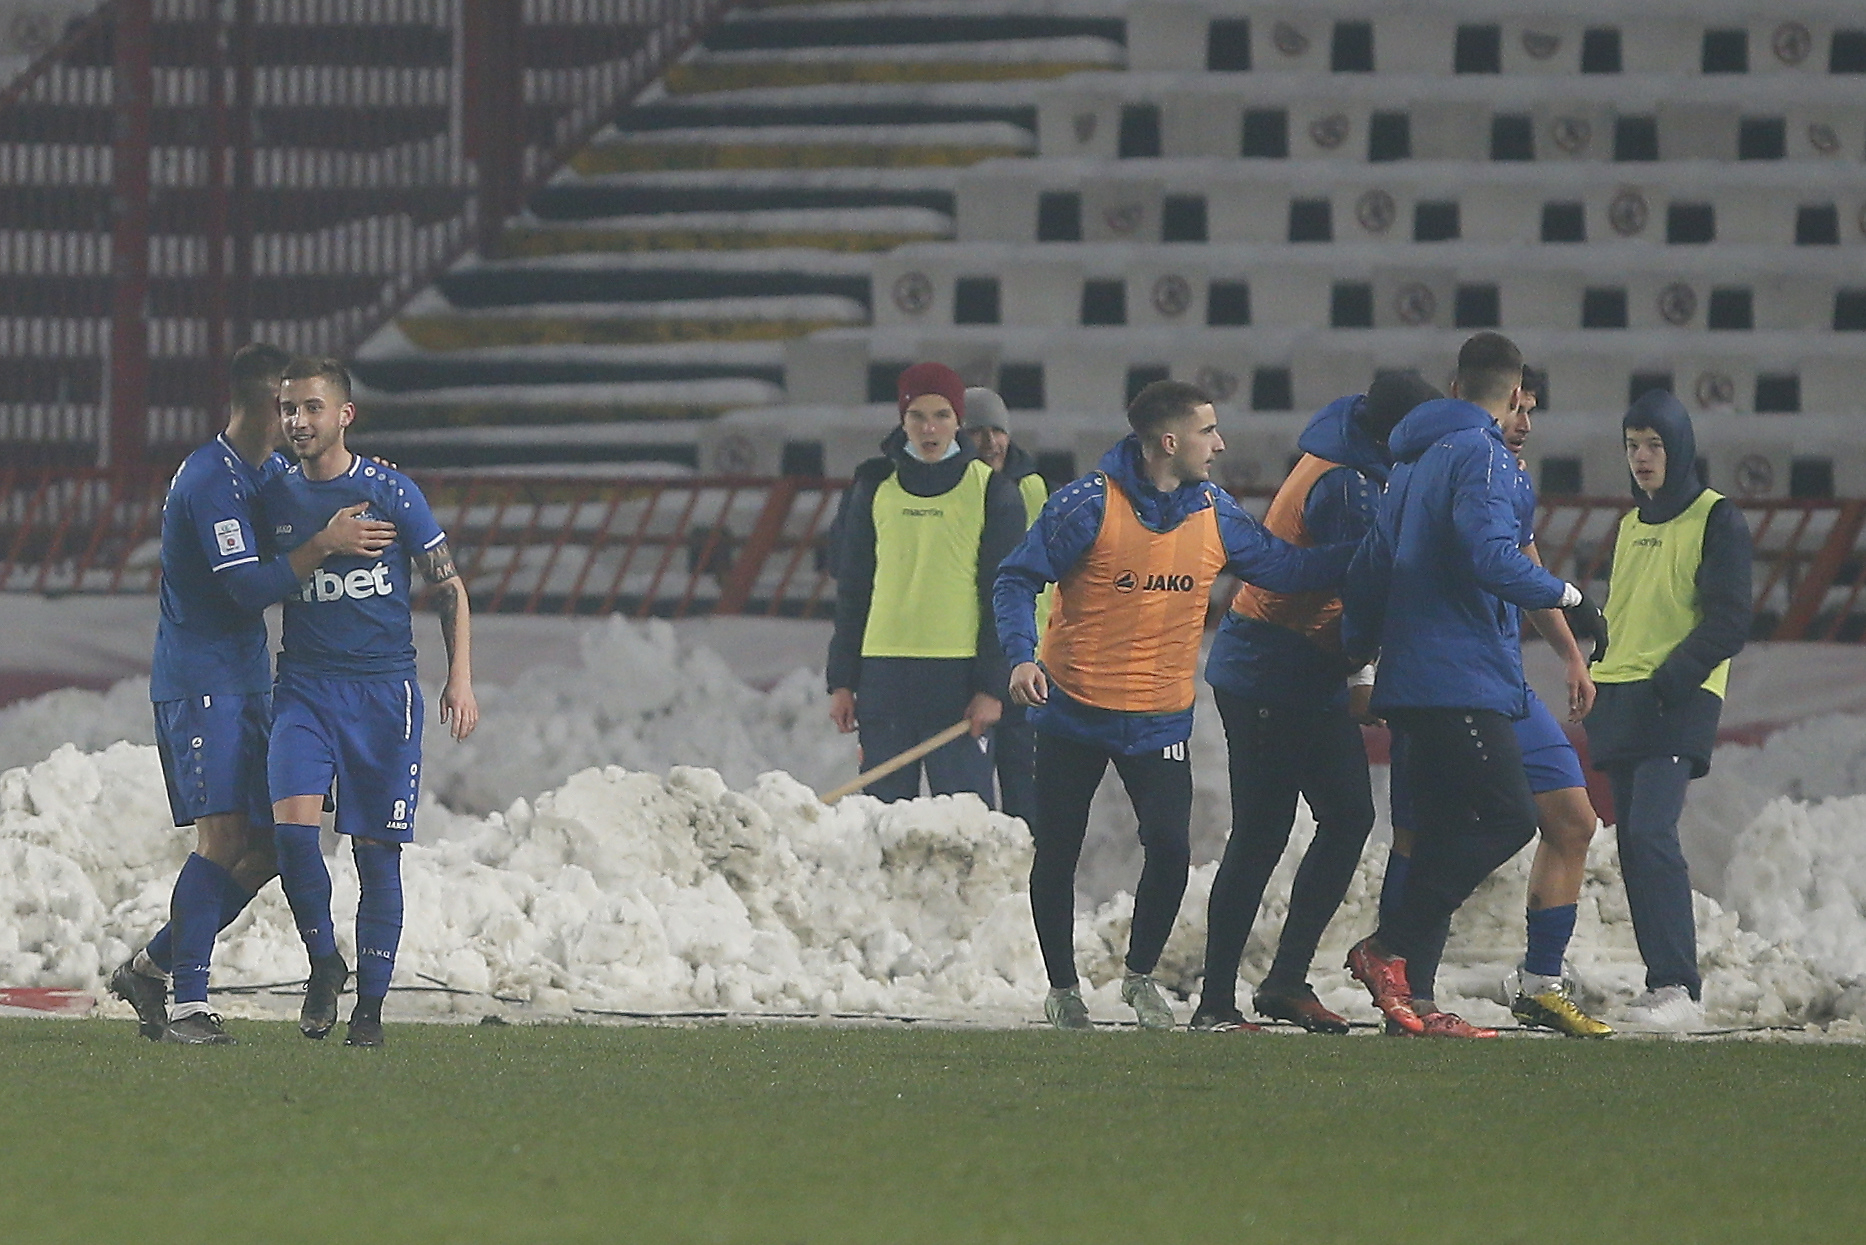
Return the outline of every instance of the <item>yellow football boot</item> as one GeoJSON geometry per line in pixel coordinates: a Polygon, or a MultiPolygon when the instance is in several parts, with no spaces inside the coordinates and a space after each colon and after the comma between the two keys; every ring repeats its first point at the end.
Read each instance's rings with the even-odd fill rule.
{"type": "Polygon", "coordinates": [[[1533,994],[1517,993],[1511,1007],[1512,1015],[1524,1025],[1545,1028],[1569,1037],[1600,1038],[1610,1036],[1614,1031],[1610,1026],[1588,1015],[1579,1008],[1560,983],[1533,994]]]}

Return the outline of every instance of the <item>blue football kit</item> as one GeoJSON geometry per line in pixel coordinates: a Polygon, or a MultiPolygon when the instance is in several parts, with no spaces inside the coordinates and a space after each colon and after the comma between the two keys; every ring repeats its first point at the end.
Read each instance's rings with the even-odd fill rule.
{"type": "MultiPolygon", "coordinates": [[[[403,921],[400,846],[411,840],[419,787],[424,706],[416,678],[411,610],[412,558],[443,545],[445,537],[417,485],[397,471],[354,456],[347,470],[330,480],[312,480],[296,465],[267,483],[262,506],[277,545],[288,550],[309,539],[340,510],[363,502],[365,518],[393,523],[396,538],[375,557],[341,556],[326,560],[286,603],[269,761],[270,788],[275,801],[337,790],[335,830],[350,837],[359,879],[356,937],[358,1003],[347,1041],[358,1042],[359,1026],[374,1022],[378,1044],[381,1006],[392,976],[403,921]]],[[[344,975],[330,910],[331,884],[314,824],[280,822],[274,832],[281,878],[311,962],[312,982],[329,981],[330,1013],[301,1018],[301,1032],[320,1038],[334,1020],[336,991],[344,975]]],[[[307,987],[307,1010],[315,992],[307,987]]]]}
{"type": "Polygon", "coordinates": [[[270,719],[271,674],[263,609],[292,588],[289,566],[265,556],[254,520],[254,503],[265,480],[282,472],[287,462],[275,453],[258,466],[245,461],[222,434],[190,454],[175,473],[164,500],[161,536],[159,614],[151,671],[151,690],[158,746],[175,824],[185,826],[204,816],[241,811],[259,825],[271,822],[265,779],[265,745],[270,719]]]}
{"type": "MultiPolygon", "coordinates": [[[[285,470],[286,460],[275,452],[258,464],[249,463],[222,434],[187,455],[170,482],[163,504],[160,555],[159,616],[151,668],[151,696],[157,749],[175,825],[186,826],[210,816],[243,813],[251,825],[269,827],[272,821],[266,774],[266,748],[271,721],[270,676],[264,608],[295,587],[289,564],[264,549],[254,507],[265,481],[285,470]]],[[[253,898],[221,864],[191,853],[177,877],[171,907],[176,919],[152,937],[144,953],[155,970],[172,972],[175,1002],[189,1009],[205,1009],[213,939],[253,898]]]]}
{"type": "Polygon", "coordinates": [[[366,502],[364,518],[390,522],[397,528],[395,540],[376,557],[340,556],[326,560],[285,604],[269,766],[272,799],[327,793],[334,778],[338,789],[336,831],[348,835],[403,843],[413,838],[413,812],[418,797],[423,701],[416,679],[411,611],[412,557],[446,540],[419,488],[400,472],[355,456],[348,470],[330,481],[313,481],[295,465],[268,481],[261,505],[278,548],[287,551],[313,537],[339,509],[366,502]]]}

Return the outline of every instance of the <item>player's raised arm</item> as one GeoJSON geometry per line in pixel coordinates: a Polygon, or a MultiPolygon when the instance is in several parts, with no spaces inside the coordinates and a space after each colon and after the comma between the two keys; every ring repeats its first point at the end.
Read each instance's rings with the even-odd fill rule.
{"type": "Polygon", "coordinates": [[[442,541],[416,555],[415,561],[425,581],[435,589],[442,636],[448,655],[448,677],[440,699],[441,721],[450,725],[450,733],[456,741],[464,740],[476,727],[479,714],[472,686],[470,600],[463,579],[459,576],[446,541],[442,541]]]}
{"type": "Polygon", "coordinates": [[[293,550],[287,557],[296,583],[303,583],[328,557],[344,555],[377,558],[393,541],[397,530],[392,523],[364,517],[368,509],[367,503],[358,503],[337,511],[319,533],[293,550]]]}

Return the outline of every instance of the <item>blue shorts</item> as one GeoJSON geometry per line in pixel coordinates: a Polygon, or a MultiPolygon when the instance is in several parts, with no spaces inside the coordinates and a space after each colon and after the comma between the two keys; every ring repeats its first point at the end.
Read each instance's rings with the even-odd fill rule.
{"type": "Polygon", "coordinates": [[[424,709],[422,692],[413,680],[367,681],[284,673],[275,685],[273,722],[268,763],[271,799],[328,794],[334,779],[337,788],[335,830],[340,834],[396,842],[411,842],[418,794],[424,709]]]}
{"type": "Polygon", "coordinates": [[[264,693],[255,695],[213,694],[153,703],[156,742],[175,826],[189,826],[201,817],[244,812],[252,825],[272,826],[271,804],[267,792],[267,741],[271,718],[271,697],[264,693]]]}
{"type": "MultiPolygon", "coordinates": [[[[1585,788],[1586,781],[1577,753],[1559,723],[1533,689],[1528,689],[1528,716],[1515,721],[1514,726],[1531,792],[1536,795],[1568,788],[1585,788]]],[[[1397,731],[1393,737],[1389,781],[1391,825],[1413,829],[1413,811],[1404,743],[1397,731]]]]}

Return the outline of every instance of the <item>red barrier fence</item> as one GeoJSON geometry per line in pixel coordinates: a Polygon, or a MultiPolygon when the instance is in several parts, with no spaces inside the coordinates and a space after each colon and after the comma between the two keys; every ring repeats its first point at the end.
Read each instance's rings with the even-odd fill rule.
{"type": "Polygon", "coordinates": [[[0,459],[14,464],[171,463],[210,434],[225,408],[225,361],[232,347],[258,337],[299,353],[347,355],[446,267],[496,232],[535,187],[726,10],[726,0],[110,0],[0,93],[0,459]]]}
{"type": "MultiPolygon", "coordinates": [[[[708,613],[827,617],[835,601],[826,543],[844,482],[820,479],[685,478],[625,480],[487,473],[414,472],[446,530],[477,609],[497,612],[682,617],[708,613]]],[[[167,476],[144,469],[0,469],[0,592],[71,593],[152,592],[157,584],[160,507],[167,476]]],[[[1860,501],[1741,501],[1755,543],[1756,634],[1762,638],[1858,641],[1866,631],[1866,502],[1860,501]]],[[[1538,516],[1538,545],[1548,567],[1604,598],[1606,565],[1625,500],[1564,499],[1545,501],[1538,516]]]]}
{"type": "MultiPolygon", "coordinates": [[[[813,479],[682,479],[626,481],[416,471],[470,588],[476,609],[499,612],[683,617],[714,612],[824,618],[833,610],[834,584],[828,572],[826,539],[845,482],[813,479]]],[[[158,584],[161,507],[168,476],[143,469],[0,470],[0,591],[45,593],[152,593],[158,584]]]]}

